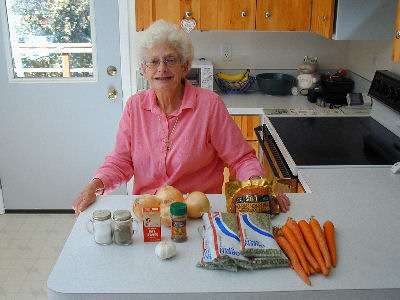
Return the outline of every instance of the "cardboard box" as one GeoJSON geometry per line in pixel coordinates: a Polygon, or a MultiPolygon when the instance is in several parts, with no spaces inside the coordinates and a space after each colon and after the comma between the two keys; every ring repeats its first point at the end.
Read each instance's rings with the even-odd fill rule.
{"type": "Polygon", "coordinates": [[[160,208],[158,207],[153,207],[151,208],[144,208],[142,209],[143,217],[143,230],[144,242],[148,242],[161,241],[161,221],[160,219],[161,215],[160,208]]]}

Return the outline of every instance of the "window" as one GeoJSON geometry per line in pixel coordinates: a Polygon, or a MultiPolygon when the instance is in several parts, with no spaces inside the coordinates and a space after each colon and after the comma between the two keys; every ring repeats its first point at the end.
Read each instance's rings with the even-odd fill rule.
{"type": "Polygon", "coordinates": [[[93,77],[93,62],[90,14],[91,0],[6,0],[7,10],[8,26],[14,78],[38,78],[71,77],[93,77]]]}

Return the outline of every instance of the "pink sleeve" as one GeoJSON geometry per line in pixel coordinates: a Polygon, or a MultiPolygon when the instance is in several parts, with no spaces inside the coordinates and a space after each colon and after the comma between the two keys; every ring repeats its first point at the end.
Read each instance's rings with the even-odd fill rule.
{"type": "Polygon", "coordinates": [[[104,195],[119,187],[120,185],[129,181],[133,175],[134,171],[134,167],[132,163],[131,150],[131,136],[132,132],[131,123],[131,101],[128,101],[119,124],[119,128],[116,136],[116,140],[114,148],[110,154],[106,156],[104,163],[95,171],[94,178],[100,179],[103,183],[105,188],[104,191],[104,195]]]}
{"type": "Polygon", "coordinates": [[[228,112],[225,105],[219,95],[216,100],[215,105],[211,114],[210,126],[211,130],[211,141],[219,155],[224,162],[228,164],[231,173],[234,174],[239,181],[248,180],[253,175],[265,176],[265,171],[263,167],[257,159],[255,150],[250,146],[244,138],[238,127],[228,112]]]}

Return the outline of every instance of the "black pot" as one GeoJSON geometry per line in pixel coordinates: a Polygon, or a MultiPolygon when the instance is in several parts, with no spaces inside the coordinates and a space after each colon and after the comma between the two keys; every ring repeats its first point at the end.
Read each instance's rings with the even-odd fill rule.
{"type": "Polygon", "coordinates": [[[261,73],[256,76],[257,81],[259,89],[264,93],[271,95],[287,95],[291,93],[291,89],[296,83],[296,78],[288,74],[280,73],[261,73]]]}

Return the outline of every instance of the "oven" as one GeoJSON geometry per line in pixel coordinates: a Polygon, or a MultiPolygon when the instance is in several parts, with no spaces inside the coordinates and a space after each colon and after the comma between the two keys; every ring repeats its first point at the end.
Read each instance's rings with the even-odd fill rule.
{"type": "Polygon", "coordinates": [[[299,169],[303,168],[338,167],[389,167],[400,160],[400,77],[387,71],[377,71],[372,82],[368,94],[373,98],[373,105],[370,117],[336,116],[306,116],[302,117],[296,116],[284,116],[268,117],[264,125],[255,129],[263,152],[264,166],[278,178],[297,179],[299,169]]]}

